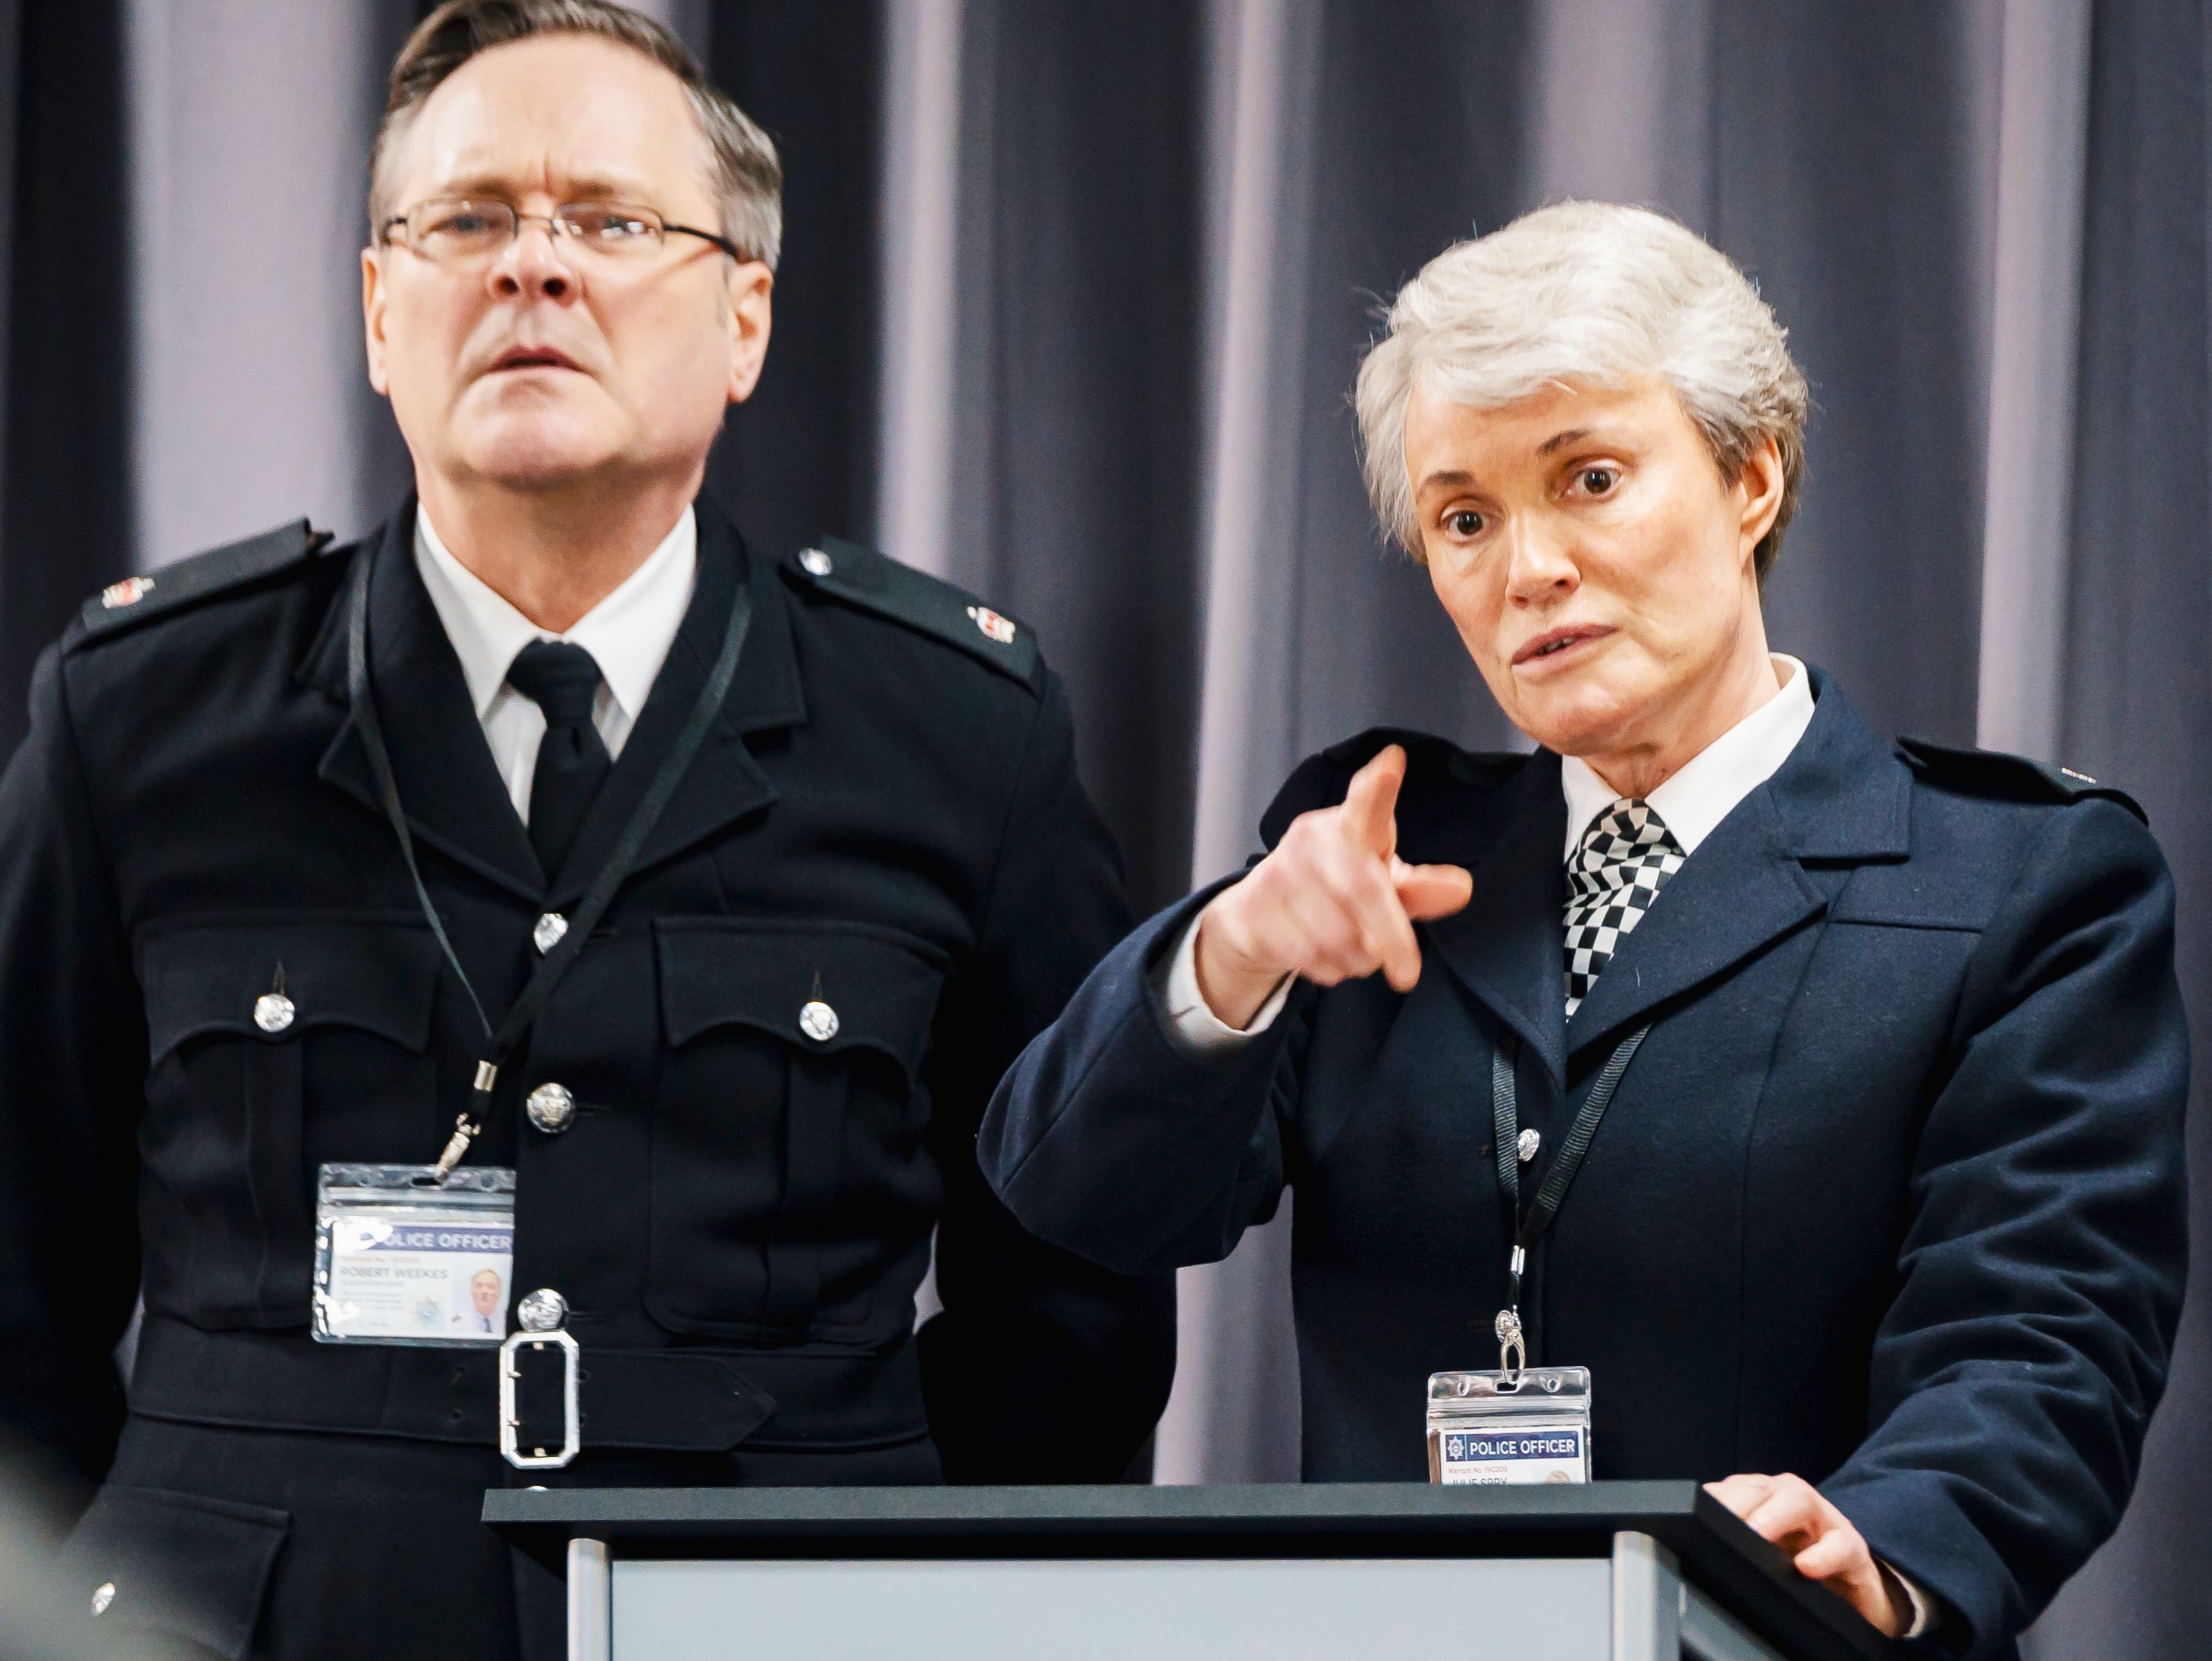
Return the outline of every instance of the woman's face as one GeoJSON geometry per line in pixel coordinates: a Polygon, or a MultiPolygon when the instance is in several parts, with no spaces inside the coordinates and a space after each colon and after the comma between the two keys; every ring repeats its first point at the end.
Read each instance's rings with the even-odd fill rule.
{"type": "Polygon", "coordinates": [[[1772,686],[1753,555],[1781,504],[1781,463],[1771,441],[1756,451],[1735,483],[1727,482],[1670,387],[1654,376],[1617,388],[1551,388],[1502,409],[1481,410],[1436,399],[1417,390],[1407,410],[1405,448],[1421,545],[1434,587],[1505,715],[1522,731],[1557,752],[1583,757],[1618,789],[1641,794],[1762,702],[1772,686]]]}

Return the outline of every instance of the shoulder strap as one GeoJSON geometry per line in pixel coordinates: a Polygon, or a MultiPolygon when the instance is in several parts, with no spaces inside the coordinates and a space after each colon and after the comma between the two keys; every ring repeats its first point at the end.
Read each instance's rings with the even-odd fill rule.
{"type": "Polygon", "coordinates": [[[1447,770],[1472,782],[1502,782],[1527,764],[1528,755],[1518,752],[1487,752],[1467,751],[1448,739],[1417,729],[1376,726],[1326,747],[1320,755],[1352,771],[1364,765],[1388,745],[1396,744],[1407,751],[1410,769],[1431,768],[1447,770]]]}
{"type": "Polygon", "coordinates": [[[2008,753],[1942,745],[1914,737],[1899,737],[1898,746],[1917,775],[1929,782],[1971,794],[2033,804],[2063,805],[2090,799],[2104,799],[2118,803],[2148,824],[2147,816],[2139,804],[2126,793],[2075,770],[2008,753]]]}
{"type": "Polygon", "coordinates": [[[331,540],[331,532],[317,531],[305,519],[185,558],[149,575],[127,578],[110,585],[85,602],[79,618],[83,638],[104,637],[169,613],[182,606],[284,569],[318,552],[331,540]]]}
{"type": "Polygon", "coordinates": [[[1041,662],[1035,630],[986,605],[965,591],[860,545],[836,538],[824,538],[817,545],[797,551],[781,563],[786,578],[799,587],[818,593],[939,640],[1030,688],[1036,689],[1041,662]]]}
{"type": "Polygon", "coordinates": [[[1335,806],[1343,800],[1351,776],[1389,744],[1400,745],[1407,754],[1407,800],[1432,787],[1486,794],[1496,790],[1529,763],[1529,756],[1514,752],[1480,752],[1463,750],[1449,739],[1415,729],[1379,726],[1345,739],[1304,759],[1286,780],[1261,816],[1260,829],[1263,845],[1273,848],[1297,816],[1313,808],[1335,806]]]}

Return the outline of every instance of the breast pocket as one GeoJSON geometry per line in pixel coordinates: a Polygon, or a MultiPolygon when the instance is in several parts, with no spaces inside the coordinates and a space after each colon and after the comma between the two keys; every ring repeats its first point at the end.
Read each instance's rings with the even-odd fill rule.
{"type": "Polygon", "coordinates": [[[148,1178],[146,1292],[149,1306],[210,1328],[282,1328],[307,1321],[311,1277],[313,1173],[307,1169],[307,1142],[348,1147],[350,1157],[406,1158],[398,1131],[419,1128],[422,1147],[435,1147],[429,1042],[440,959],[428,930],[415,919],[312,918],[182,925],[149,934],[139,946],[151,1056],[141,1150],[148,1178]]]}
{"type": "Polygon", "coordinates": [[[860,1330],[868,1321],[871,1287],[913,1229],[890,1196],[922,1153],[919,1081],[945,965],[944,955],[921,940],[871,926],[665,919],[656,931],[666,1056],[653,1129],[649,1311],[674,1331],[772,1342],[860,1330]]]}

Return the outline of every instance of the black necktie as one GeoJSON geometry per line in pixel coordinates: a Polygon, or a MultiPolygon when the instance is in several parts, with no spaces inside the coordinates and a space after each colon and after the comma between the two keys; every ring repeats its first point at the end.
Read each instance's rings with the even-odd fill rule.
{"type": "Polygon", "coordinates": [[[548,727],[538,753],[532,782],[528,830],[538,861],[549,881],[560,871],[591,805],[611,767],[611,758],[592,721],[592,708],[602,676],[589,652],[574,644],[539,640],[519,651],[506,676],[508,683],[541,708],[548,727]]]}

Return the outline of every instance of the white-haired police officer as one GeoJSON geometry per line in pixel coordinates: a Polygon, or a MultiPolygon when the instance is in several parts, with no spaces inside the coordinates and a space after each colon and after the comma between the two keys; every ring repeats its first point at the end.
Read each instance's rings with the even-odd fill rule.
{"type": "Polygon", "coordinates": [[[1770,313],[1722,255],[1657,215],[1585,203],[1547,210],[1438,257],[1400,296],[1358,386],[1370,487],[1385,522],[1419,560],[1505,714],[1541,746],[1533,756],[1478,756],[1418,733],[1368,733],[1305,763],[1264,818],[1264,859],[1139,928],[1017,1064],[985,1121],[984,1166],[1015,1214],[1045,1237],[1128,1272],[1219,1258],[1295,1184],[1294,1263],[1309,1476],[1419,1479],[1427,1375],[1529,1360],[1589,1370],[1599,1477],[1695,1476],[1879,1628],[1956,1653],[1999,1653],[2117,1524],[2167,1367],[2185,1270],[2182,1123],[2188,1066],[2167,869],[2131,802],[2080,776],[2010,757],[1877,739],[1819,671],[1769,651],[1759,595],[1795,496],[1806,388],[1770,313]]]}
{"type": "Polygon", "coordinates": [[[842,542],[764,557],[696,493],[723,411],[752,389],[768,342],[779,180],[773,149],[663,29],[596,0],[465,0],[432,15],[401,55],[374,173],[374,242],[363,257],[368,359],[414,455],[417,496],[358,546],[287,528],[110,587],[40,665],[29,737],[0,783],[0,1417],[104,1483],[62,1560],[88,1620],[162,1628],[224,1656],[462,1658],[562,1652],[560,1589],[477,1520],[487,1486],[1115,1480],[1149,1433],[1172,1370],[1171,1283],[1107,1272],[1021,1232],[980,1178],[972,1137],[998,1075],[1127,925],[1115,850],[1075,776],[1068,703],[1028,631],[955,590],[842,542]],[[146,1316],[126,1405],[110,1358],[143,1283],[146,1316]],[[913,1331],[934,1230],[941,1313],[913,1331]],[[498,1408],[502,1346],[520,1379],[514,1423],[498,1408]]]}

